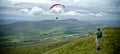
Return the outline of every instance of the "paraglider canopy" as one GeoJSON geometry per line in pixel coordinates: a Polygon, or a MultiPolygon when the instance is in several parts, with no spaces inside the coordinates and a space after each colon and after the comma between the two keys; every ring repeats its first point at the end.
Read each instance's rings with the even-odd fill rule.
{"type": "Polygon", "coordinates": [[[64,8],[66,7],[62,4],[54,4],[50,7],[50,11],[53,7],[60,6],[62,6],[64,8]]]}

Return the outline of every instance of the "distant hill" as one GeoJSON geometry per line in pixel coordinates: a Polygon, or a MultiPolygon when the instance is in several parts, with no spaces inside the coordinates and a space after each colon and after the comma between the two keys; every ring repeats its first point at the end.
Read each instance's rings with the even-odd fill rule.
{"type": "Polygon", "coordinates": [[[23,31],[33,29],[49,29],[55,27],[89,27],[87,26],[92,27],[98,26],[96,27],[98,27],[102,25],[106,26],[111,25],[111,26],[114,25],[119,25],[119,24],[118,20],[117,22],[107,21],[80,21],[76,19],[68,19],[64,20],[59,20],[57,23],[56,20],[50,20],[36,21],[26,21],[14,22],[13,24],[13,21],[9,21],[9,20],[6,21],[4,20],[0,22],[4,24],[2,25],[0,25],[0,27],[1,31],[0,32],[2,31],[8,31],[8,29],[10,33],[12,31],[13,33],[14,29],[16,31],[23,31]]]}
{"type": "Polygon", "coordinates": [[[0,25],[0,40],[1,44],[9,46],[14,45],[28,44],[33,43],[44,43],[59,42],[71,40],[73,40],[73,39],[82,37],[92,34],[94,32],[95,32],[96,27],[99,27],[103,25],[99,25],[88,23],[74,19],[67,19],[65,20],[59,20],[58,22],[55,20],[51,20],[35,21],[25,21],[12,23],[10,24],[0,25]]]}
{"type": "Polygon", "coordinates": [[[36,21],[30,21],[18,22],[10,24],[2,25],[0,25],[0,33],[4,33],[7,34],[5,33],[10,34],[15,34],[15,33],[28,31],[32,29],[41,29],[41,30],[54,28],[57,27],[71,28],[81,28],[79,27],[84,28],[85,28],[89,26],[89,27],[93,27],[97,25],[89,24],[91,23],[82,22],[78,20],[74,19],[68,19],[64,20],[59,20],[57,23],[56,20],[50,20],[36,21]]]}
{"type": "Polygon", "coordinates": [[[0,20],[0,25],[4,25],[9,24],[16,22],[17,21],[7,20],[0,20]]]}
{"type": "Polygon", "coordinates": [[[57,23],[56,20],[50,20],[36,21],[26,21],[13,23],[12,24],[2,25],[1,28],[4,28],[2,27],[7,28],[12,28],[10,29],[15,28],[23,29],[24,27],[24,29],[29,27],[30,28],[35,28],[44,29],[48,29],[53,27],[62,26],[71,26],[69,25],[75,26],[88,25],[90,24],[88,23],[82,22],[78,20],[74,19],[68,19],[64,20],[59,20],[57,23]]]}

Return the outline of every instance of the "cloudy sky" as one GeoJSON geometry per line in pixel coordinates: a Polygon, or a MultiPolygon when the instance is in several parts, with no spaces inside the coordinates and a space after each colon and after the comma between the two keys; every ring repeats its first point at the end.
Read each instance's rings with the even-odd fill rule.
{"type": "Polygon", "coordinates": [[[66,19],[73,18],[81,20],[119,20],[120,12],[120,0],[0,0],[0,20],[27,20],[42,20],[51,19],[55,19],[55,17],[59,17],[59,19],[66,19]],[[54,8],[50,10],[50,8],[53,4],[57,4],[56,3],[62,4],[66,7],[64,8],[61,6],[54,7],[54,8]]]}

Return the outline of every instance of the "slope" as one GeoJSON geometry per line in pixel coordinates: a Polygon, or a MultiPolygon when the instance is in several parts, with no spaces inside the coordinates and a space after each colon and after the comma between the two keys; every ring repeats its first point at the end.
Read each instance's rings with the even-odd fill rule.
{"type": "Polygon", "coordinates": [[[120,54],[120,45],[119,41],[120,37],[119,38],[120,34],[120,27],[108,27],[104,29],[103,30],[103,37],[101,41],[101,50],[97,51],[99,50],[96,50],[95,39],[95,34],[92,35],[87,37],[81,38],[77,40],[71,42],[58,48],[51,50],[43,54],[120,54]]]}
{"type": "Polygon", "coordinates": [[[42,54],[44,52],[48,51],[52,49],[54,49],[68,43],[72,41],[66,41],[64,42],[55,43],[51,43],[37,44],[32,44],[22,45],[16,46],[4,47],[0,47],[0,54],[42,54]]]}

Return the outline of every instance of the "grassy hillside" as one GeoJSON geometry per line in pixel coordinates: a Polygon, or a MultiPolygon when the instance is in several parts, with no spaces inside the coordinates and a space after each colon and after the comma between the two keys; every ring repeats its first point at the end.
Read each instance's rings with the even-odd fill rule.
{"type": "Polygon", "coordinates": [[[101,50],[97,51],[99,50],[96,50],[95,39],[95,34],[92,35],[87,37],[81,38],[77,40],[71,42],[65,45],[55,49],[49,51],[43,54],[120,54],[120,41],[119,43],[120,36],[119,38],[120,34],[120,27],[110,27],[103,29],[102,33],[103,31],[103,37],[101,41],[101,50]]]}
{"type": "Polygon", "coordinates": [[[61,46],[70,42],[71,41],[64,41],[66,42],[53,43],[49,44],[51,43],[47,44],[48,43],[40,44],[32,44],[24,45],[16,46],[4,47],[0,48],[0,54],[42,54],[42,53],[56,48],[61,46]]]}

